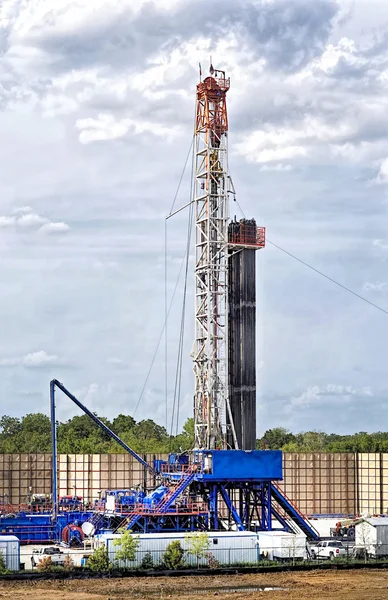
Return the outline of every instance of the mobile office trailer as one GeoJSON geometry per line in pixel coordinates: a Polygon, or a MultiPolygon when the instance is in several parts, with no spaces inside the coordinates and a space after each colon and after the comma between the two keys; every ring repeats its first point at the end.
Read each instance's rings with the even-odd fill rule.
{"type": "MultiPolygon", "coordinates": [[[[163,555],[168,545],[174,541],[179,541],[184,551],[184,561],[186,566],[208,565],[213,557],[220,565],[257,564],[259,560],[258,536],[255,532],[241,531],[217,532],[207,531],[208,541],[207,547],[199,558],[190,552],[190,535],[195,536],[197,532],[192,534],[182,533],[159,533],[135,534],[139,541],[134,561],[129,562],[127,566],[140,566],[146,553],[150,553],[155,566],[163,564],[163,555]]],[[[106,533],[96,537],[97,545],[105,545],[108,551],[109,560],[114,563],[116,554],[120,547],[113,542],[121,537],[118,534],[106,533]]],[[[123,562],[118,562],[118,566],[125,566],[123,562]]]]}

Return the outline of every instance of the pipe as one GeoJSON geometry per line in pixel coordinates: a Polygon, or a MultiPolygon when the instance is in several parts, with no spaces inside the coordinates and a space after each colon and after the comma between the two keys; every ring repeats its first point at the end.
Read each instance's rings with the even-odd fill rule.
{"type": "Polygon", "coordinates": [[[50,382],[50,399],[51,421],[51,431],[52,453],[52,515],[54,521],[57,517],[58,511],[58,503],[57,480],[57,440],[56,421],[55,398],[55,380],[50,382]]]}
{"type": "Polygon", "coordinates": [[[155,473],[154,469],[112,431],[95,415],[88,409],[74,396],[69,392],[63,384],[58,381],[59,380],[54,379],[51,383],[54,387],[56,386],[84,412],[110,437],[115,441],[137,460],[141,464],[148,469],[153,473],[155,473]]]}

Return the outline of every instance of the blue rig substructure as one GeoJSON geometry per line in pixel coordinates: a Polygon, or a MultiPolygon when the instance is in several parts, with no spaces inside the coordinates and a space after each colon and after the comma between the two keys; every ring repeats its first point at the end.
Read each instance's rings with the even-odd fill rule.
{"type": "Polygon", "coordinates": [[[85,536],[107,531],[162,532],[209,530],[269,531],[279,529],[295,533],[302,531],[310,541],[319,539],[318,533],[276,484],[282,479],[282,451],[260,450],[195,450],[189,453],[171,454],[168,461],[155,460],[153,467],[136,453],[76,398],[57,379],[50,382],[52,438],[52,505],[50,509],[37,514],[27,510],[12,515],[0,514],[0,533],[14,534],[24,543],[63,542],[67,544],[81,544],[85,536]],[[65,506],[58,500],[57,483],[57,444],[55,391],[57,387],[84,412],[110,437],[118,443],[152,474],[153,484],[149,490],[107,490],[101,500],[95,503],[93,509],[83,510],[78,506],[65,506]]]}

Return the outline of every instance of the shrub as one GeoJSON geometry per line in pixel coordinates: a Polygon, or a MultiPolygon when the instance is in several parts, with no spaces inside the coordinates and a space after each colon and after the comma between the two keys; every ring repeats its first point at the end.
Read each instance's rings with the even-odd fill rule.
{"type": "Polygon", "coordinates": [[[165,568],[173,570],[182,567],[184,563],[183,557],[184,555],[184,551],[178,539],[170,543],[166,548],[165,552],[163,556],[163,564],[165,568]]]}
{"type": "Polygon", "coordinates": [[[74,568],[74,562],[70,555],[67,555],[65,558],[63,568],[67,571],[72,571],[74,568]]]}
{"type": "Polygon", "coordinates": [[[153,558],[150,552],[147,552],[144,556],[141,563],[141,568],[146,570],[151,569],[155,566],[154,565],[153,558]]]}
{"type": "Polygon", "coordinates": [[[46,556],[40,560],[37,566],[37,570],[41,572],[49,572],[52,570],[53,566],[51,556],[46,556]]]}
{"type": "Polygon", "coordinates": [[[99,548],[95,549],[92,555],[88,558],[87,563],[87,568],[95,572],[102,572],[110,570],[110,564],[107,550],[103,545],[99,548]]]}
{"type": "Polygon", "coordinates": [[[6,574],[8,573],[8,569],[7,569],[4,555],[1,552],[0,555],[0,573],[1,575],[6,574]]]}
{"type": "Polygon", "coordinates": [[[63,566],[59,565],[57,565],[53,564],[50,570],[50,572],[65,572],[65,568],[63,566]]]}
{"type": "Polygon", "coordinates": [[[211,569],[216,569],[220,567],[220,563],[219,562],[211,552],[208,552],[206,556],[207,556],[208,564],[211,569]]]}

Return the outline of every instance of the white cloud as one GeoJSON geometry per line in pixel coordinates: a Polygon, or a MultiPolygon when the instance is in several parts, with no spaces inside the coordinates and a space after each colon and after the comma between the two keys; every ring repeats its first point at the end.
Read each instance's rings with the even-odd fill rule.
{"type": "Polygon", "coordinates": [[[147,133],[156,136],[163,136],[170,138],[177,136],[177,131],[174,126],[168,127],[155,123],[130,118],[126,118],[121,120],[116,120],[114,116],[110,114],[100,114],[97,119],[92,118],[80,119],[76,121],[76,127],[81,131],[79,138],[81,143],[86,144],[96,141],[105,141],[117,139],[124,136],[130,131],[136,135],[147,133]]]}
{"type": "Polygon", "coordinates": [[[70,229],[69,225],[63,222],[51,222],[45,224],[41,227],[39,228],[39,232],[43,233],[54,234],[65,233],[69,231],[70,229]]]}
{"type": "Polygon", "coordinates": [[[385,252],[386,251],[388,250],[388,235],[386,238],[382,238],[373,240],[373,246],[374,246],[385,252]]]}
{"type": "Polygon", "coordinates": [[[47,222],[47,219],[39,215],[34,213],[29,213],[31,214],[24,214],[20,217],[17,219],[17,223],[20,227],[31,228],[35,228],[47,222]]]}
{"type": "Polygon", "coordinates": [[[379,183],[383,184],[388,183],[388,157],[382,160],[376,179],[376,182],[379,183]]]}
{"type": "Polygon", "coordinates": [[[33,352],[21,357],[16,357],[6,358],[0,359],[0,367],[6,367],[23,366],[27,368],[43,367],[53,365],[51,366],[56,366],[63,365],[65,362],[56,355],[51,355],[42,350],[33,352]]]}
{"type": "Polygon", "coordinates": [[[367,292],[372,291],[378,291],[378,292],[387,290],[388,288],[388,283],[384,282],[378,282],[374,283],[366,282],[363,286],[363,290],[367,292]]]}
{"type": "Polygon", "coordinates": [[[352,65],[356,64],[360,64],[360,59],[355,55],[356,51],[355,41],[345,37],[340,39],[337,45],[328,44],[324,52],[317,60],[313,62],[313,68],[320,69],[326,73],[328,73],[336,67],[341,59],[352,65]]]}
{"type": "Polygon", "coordinates": [[[279,163],[277,164],[265,164],[258,169],[262,172],[268,172],[272,171],[279,172],[285,172],[290,171],[292,170],[292,166],[288,164],[285,164],[279,163]]]}
{"type": "Polygon", "coordinates": [[[10,216],[0,216],[0,228],[4,228],[11,227],[16,221],[16,219],[14,217],[10,216]]]}
{"type": "Polygon", "coordinates": [[[0,228],[11,228],[9,227],[19,228],[25,230],[38,231],[44,233],[66,233],[70,228],[65,222],[52,222],[47,218],[33,212],[30,207],[22,207],[14,210],[13,212],[15,216],[0,216],[0,228]]]}
{"type": "Polygon", "coordinates": [[[349,402],[353,397],[369,398],[374,396],[374,394],[370,387],[366,386],[360,389],[356,389],[349,385],[345,386],[336,384],[329,384],[324,387],[318,386],[316,385],[308,387],[300,396],[291,398],[291,406],[312,406],[319,402],[335,401],[340,409],[341,407],[341,402],[349,402]]]}

